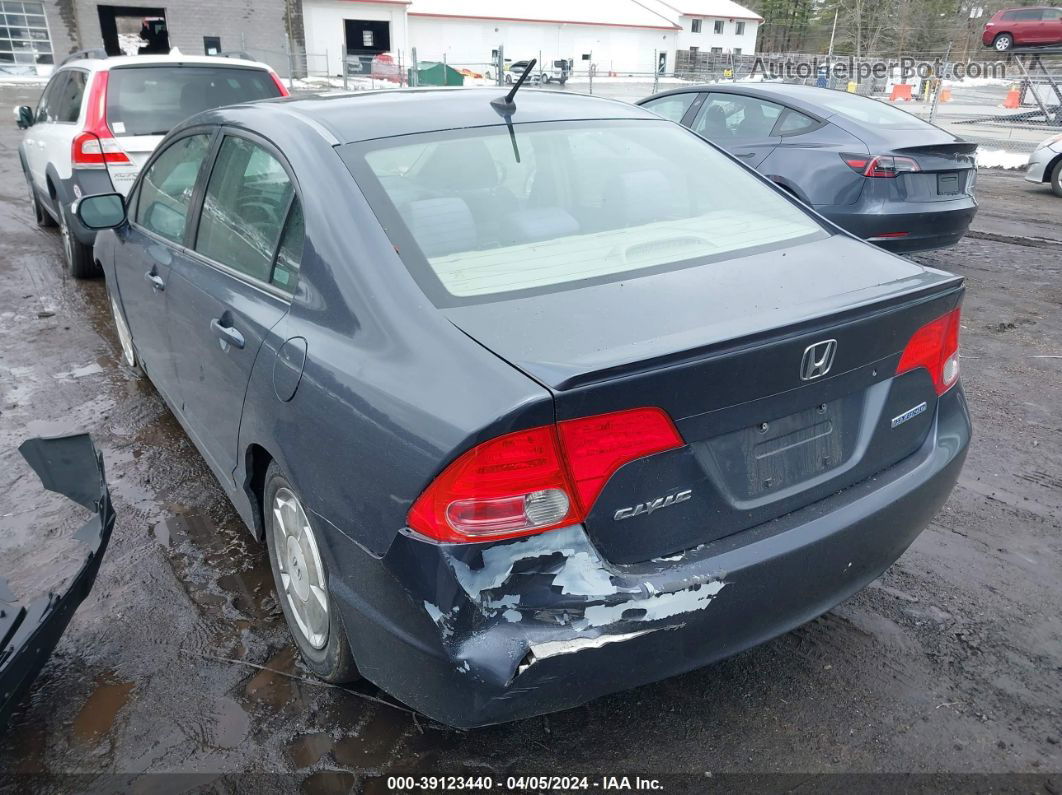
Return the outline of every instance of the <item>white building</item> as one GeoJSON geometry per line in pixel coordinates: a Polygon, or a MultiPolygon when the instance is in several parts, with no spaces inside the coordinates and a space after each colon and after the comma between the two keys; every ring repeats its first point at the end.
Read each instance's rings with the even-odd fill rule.
{"type": "Polygon", "coordinates": [[[746,8],[730,0],[641,0],[647,4],[660,9],[662,13],[675,20],[680,28],[677,38],[677,48],[704,53],[734,54],[735,55],[755,53],[758,30],[764,19],[746,8]]]}
{"type": "Polygon", "coordinates": [[[540,57],[547,64],[560,59],[572,59],[576,73],[584,73],[595,64],[598,74],[652,72],[655,63],[666,71],[674,69],[676,49],[753,53],[760,16],[728,0],[538,0],[534,3],[501,5],[495,0],[302,0],[306,50],[312,66],[327,56],[328,74],[342,74],[342,57],[389,52],[407,66],[414,47],[419,61],[446,61],[450,64],[484,72],[493,63],[500,45],[508,62],[540,57]]]}

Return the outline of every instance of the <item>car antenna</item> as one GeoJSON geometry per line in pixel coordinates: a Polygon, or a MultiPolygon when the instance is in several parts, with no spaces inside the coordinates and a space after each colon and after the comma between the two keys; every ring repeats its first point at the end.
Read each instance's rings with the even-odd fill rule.
{"type": "Polygon", "coordinates": [[[516,140],[514,127],[511,118],[516,109],[516,105],[514,99],[517,92],[531,73],[538,60],[533,58],[528,63],[522,74],[506,96],[497,98],[491,101],[491,105],[498,113],[504,117],[510,136],[517,164],[521,160],[518,146],[516,140]]]}

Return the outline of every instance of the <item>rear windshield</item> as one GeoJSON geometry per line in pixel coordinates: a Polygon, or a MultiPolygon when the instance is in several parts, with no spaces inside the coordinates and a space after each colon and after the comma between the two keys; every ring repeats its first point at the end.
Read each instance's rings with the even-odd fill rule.
{"type": "Polygon", "coordinates": [[[279,96],[279,90],[271,75],[263,69],[204,66],[167,66],[116,67],[110,71],[107,89],[107,122],[115,135],[162,135],[185,119],[202,111],[226,105],[279,96]]]}
{"type": "Polygon", "coordinates": [[[824,90],[815,94],[814,103],[858,123],[869,126],[893,129],[917,129],[932,126],[909,113],[880,101],[836,90],[824,90]]]}
{"type": "Polygon", "coordinates": [[[505,126],[418,135],[347,145],[342,154],[413,276],[437,306],[451,306],[581,286],[726,259],[827,234],[809,215],[698,137],[670,121],[643,120],[515,124],[512,137],[505,126]]]}

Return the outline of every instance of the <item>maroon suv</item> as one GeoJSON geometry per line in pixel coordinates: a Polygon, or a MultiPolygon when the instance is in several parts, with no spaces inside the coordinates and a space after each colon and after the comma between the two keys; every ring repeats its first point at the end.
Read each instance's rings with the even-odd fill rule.
{"type": "Polygon", "coordinates": [[[1005,9],[998,12],[985,24],[982,39],[984,46],[993,47],[998,51],[1005,52],[1015,46],[1038,45],[1062,45],[1062,8],[1052,7],[1031,7],[1027,8],[1005,9]]]}

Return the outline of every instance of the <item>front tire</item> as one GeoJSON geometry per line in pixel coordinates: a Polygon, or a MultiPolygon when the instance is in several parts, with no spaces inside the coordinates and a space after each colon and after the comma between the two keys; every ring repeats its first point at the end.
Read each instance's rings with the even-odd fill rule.
{"type": "Polygon", "coordinates": [[[1062,157],[1054,165],[1050,177],[1050,182],[1051,188],[1055,195],[1062,198],[1062,157]]]}
{"type": "Polygon", "coordinates": [[[93,259],[92,246],[87,246],[78,241],[70,228],[70,223],[67,210],[59,202],[60,230],[63,246],[63,251],[67,270],[74,279],[86,279],[100,275],[100,270],[93,259]]]}
{"type": "Polygon", "coordinates": [[[1013,45],[1013,37],[1009,34],[1004,33],[997,36],[993,41],[993,46],[996,51],[1003,52],[1009,51],[1013,45]]]}
{"type": "Polygon", "coordinates": [[[346,632],[328,588],[328,574],[321,552],[321,545],[295,490],[274,461],[267,470],[263,499],[263,513],[269,557],[279,601],[291,634],[304,661],[314,674],[325,681],[340,684],[356,681],[360,676],[354,662],[346,632]]]}

